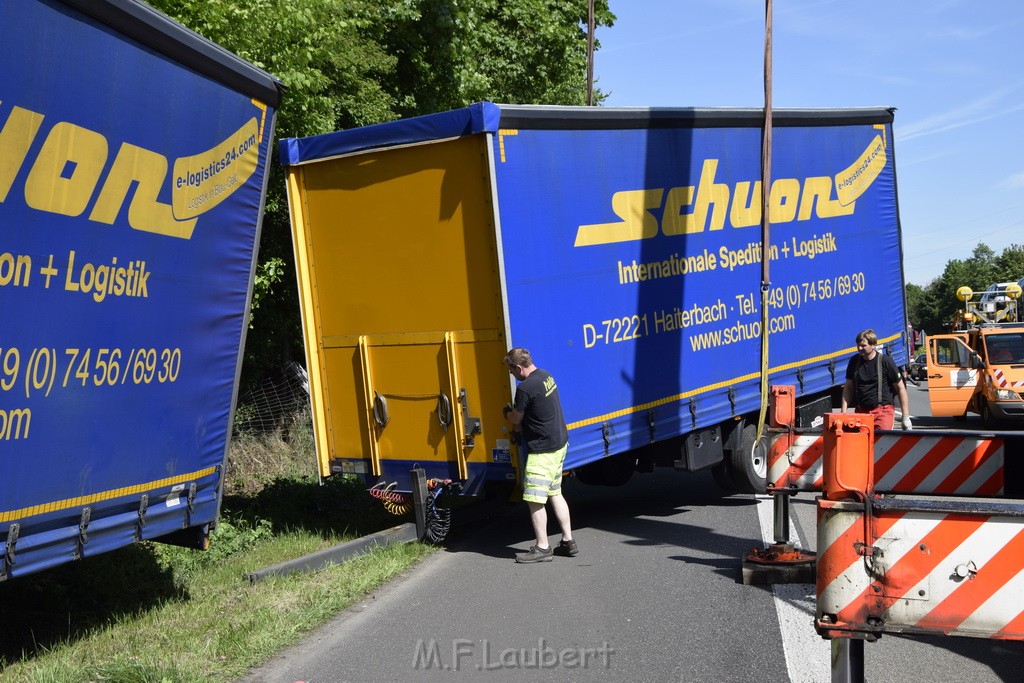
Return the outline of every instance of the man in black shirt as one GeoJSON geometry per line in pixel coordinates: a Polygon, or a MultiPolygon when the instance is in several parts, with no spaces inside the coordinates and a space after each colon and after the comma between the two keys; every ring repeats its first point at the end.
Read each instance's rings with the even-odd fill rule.
{"type": "Polygon", "coordinates": [[[873,330],[868,329],[859,333],[856,338],[858,354],[849,360],[842,395],[841,408],[844,413],[849,406],[854,406],[855,412],[873,415],[875,429],[891,430],[894,425],[894,395],[899,399],[902,415],[902,428],[908,430],[912,429],[907,391],[893,359],[876,351],[877,335],[873,330]]]}
{"type": "Polygon", "coordinates": [[[529,507],[536,543],[528,552],[516,554],[516,562],[529,563],[550,561],[554,553],[573,557],[579,552],[572,534],[569,508],[561,493],[562,469],[567,449],[568,435],[556,383],[550,374],[535,366],[529,351],[523,348],[512,348],[504,358],[511,374],[520,382],[515,391],[514,405],[505,405],[504,415],[514,426],[521,427],[527,450],[523,497],[529,507]],[[552,550],[548,542],[546,505],[549,501],[562,532],[562,538],[556,550],[552,550]]]}

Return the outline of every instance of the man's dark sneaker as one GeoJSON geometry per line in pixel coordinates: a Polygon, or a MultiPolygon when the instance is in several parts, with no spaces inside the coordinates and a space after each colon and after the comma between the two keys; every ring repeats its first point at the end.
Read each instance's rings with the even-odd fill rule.
{"type": "Polygon", "coordinates": [[[578,552],[577,542],[573,539],[568,541],[564,540],[560,541],[558,545],[554,550],[554,553],[561,556],[572,557],[576,556],[578,552]]]}
{"type": "Polygon", "coordinates": [[[526,563],[547,562],[553,560],[553,551],[550,547],[546,549],[542,549],[535,545],[531,547],[529,551],[525,553],[520,553],[516,555],[515,560],[518,563],[526,563]]]}

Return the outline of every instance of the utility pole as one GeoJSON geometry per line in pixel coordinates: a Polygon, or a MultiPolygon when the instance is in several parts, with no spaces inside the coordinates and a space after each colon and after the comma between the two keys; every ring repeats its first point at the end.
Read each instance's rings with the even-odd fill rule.
{"type": "Polygon", "coordinates": [[[587,106],[593,106],[593,86],[594,64],[594,45],[595,23],[595,0],[588,0],[588,41],[587,64],[587,106]]]}

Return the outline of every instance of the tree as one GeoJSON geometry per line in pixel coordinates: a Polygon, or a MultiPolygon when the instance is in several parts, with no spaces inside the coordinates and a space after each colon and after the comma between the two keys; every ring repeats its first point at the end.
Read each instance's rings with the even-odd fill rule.
{"type": "Polygon", "coordinates": [[[909,282],[905,287],[905,297],[908,320],[916,331],[922,328],[922,320],[927,314],[925,307],[925,290],[918,285],[909,282]]]}
{"type": "Polygon", "coordinates": [[[956,298],[956,291],[963,286],[967,286],[977,293],[984,291],[990,284],[1000,282],[1015,282],[1024,277],[1024,246],[1015,244],[1007,247],[997,256],[992,249],[983,243],[978,243],[968,259],[956,259],[948,261],[942,274],[919,292],[914,291],[915,285],[906,285],[908,314],[915,326],[920,325],[930,334],[944,332],[955,313],[963,304],[956,298]]]}
{"type": "MultiPolygon", "coordinates": [[[[379,38],[388,53],[397,57],[397,68],[384,84],[396,100],[398,112],[402,117],[462,107],[479,100],[525,104],[586,105],[587,0],[414,0],[392,3],[379,38]]],[[[609,12],[607,0],[595,2],[596,26],[611,26],[615,17],[609,12]]],[[[600,102],[606,96],[598,91],[594,100],[600,102]]]]}
{"type": "MultiPolygon", "coordinates": [[[[587,1],[566,2],[562,0],[521,0],[515,3],[504,0],[481,0],[470,4],[463,18],[465,31],[460,50],[460,97],[465,103],[489,98],[500,102],[566,105],[585,105],[587,101],[586,83],[587,65],[587,1]]],[[[597,26],[611,25],[615,17],[608,11],[607,2],[595,2],[595,21],[597,26]]],[[[595,102],[602,102],[606,96],[599,91],[595,93],[595,102]]]]}
{"type": "MultiPolygon", "coordinates": [[[[263,0],[149,0],[153,6],[211,40],[278,77],[286,88],[277,120],[277,137],[301,137],[464,106],[478,100],[530,104],[584,104],[586,100],[586,37],[587,0],[263,0]]],[[[254,310],[246,346],[243,383],[251,383],[284,360],[304,357],[283,170],[277,160],[274,144],[254,294],[254,310]]],[[[609,27],[614,20],[606,0],[596,0],[596,25],[609,27]]],[[[595,101],[605,98],[597,91],[595,101]]]]}
{"type": "Polygon", "coordinates": [[[1009,281],[1017,282],[1024,277],[1024,245],[1012,244],[1003,250],[1003,251],[995,260],[996,271],[999,276],[996,281],[1008,282],[1009,281]]]}

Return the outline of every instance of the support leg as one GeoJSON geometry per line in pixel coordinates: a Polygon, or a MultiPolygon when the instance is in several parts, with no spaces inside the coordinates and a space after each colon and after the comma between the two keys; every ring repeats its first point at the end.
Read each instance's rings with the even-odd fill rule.
{"type": "Polygon", "coordinates": [[[836,638],[831,640],[832,653],[832,683],[864,683],[865,679],[864,672],[864,640],[853,638],[836,638]]]}

